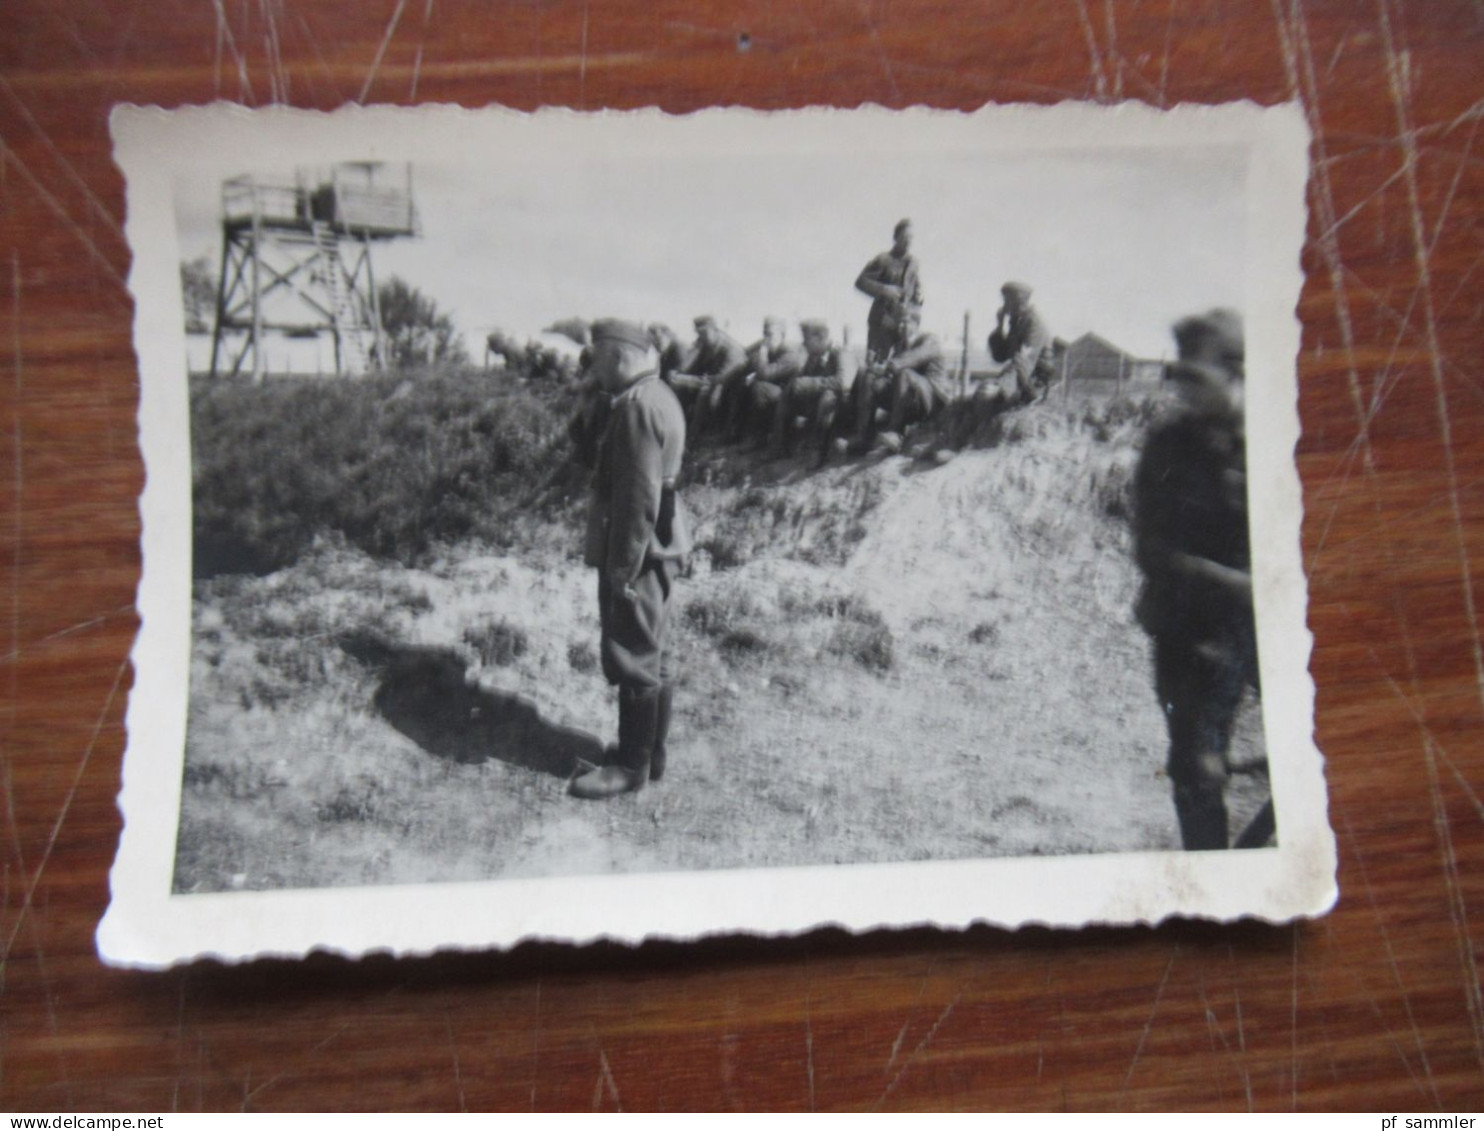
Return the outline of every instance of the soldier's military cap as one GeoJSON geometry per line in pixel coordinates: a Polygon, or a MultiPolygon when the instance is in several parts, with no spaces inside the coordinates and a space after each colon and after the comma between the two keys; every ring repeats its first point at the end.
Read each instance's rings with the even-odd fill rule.
{"type": "Polygon", "coordinates": [[[1173,332],[1181,358],[1199,354],[1206,357],[1240,365],[1244,358],[1243,324],[1240,314],[1232,310],[1217,308],[1202,314],[1187,317],[1174,324],[1173,332]]]}
{"type": "Polygon", "coordinates": [[[813,333],[828,334],[829,330],[827,322],[823,319],[811,318],[800,321],[800,328],[802,333],[813,333]]]}
{"type": "Polygon", "coordinates": [[[780,332],[786,331],[787,325],[786,320],[780,317],[774,316],[769,316],[764,318],[764,330],[777,328],[780,332]]]}
{"type": "Polygon", "coordinates": [[[651,345],[651,340],[645,328],[641,324],[615,318],[603,318],[592,323],[591,334],[594,343],[606,340],[614,340],[647,351],[651,345]]]}
{"type": "Polygon", "coordinates": [[[1016,297],[1024,301],[1031,297],[1032,289],[1028,284],[1017,281],[1006,281],[1001,288],[1001,293],[1007,297],[1016,297]]]}
{"type": "Polygon", "coordinates": [[[694,327],[698,330],[709,327],[714,327],[717,325],[716,320],[712,315],[701,315],[694,318],[694,327]]]}

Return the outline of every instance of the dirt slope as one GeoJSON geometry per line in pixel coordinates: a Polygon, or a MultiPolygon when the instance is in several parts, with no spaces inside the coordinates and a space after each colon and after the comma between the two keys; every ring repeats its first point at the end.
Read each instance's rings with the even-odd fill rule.
{"type": "MultiPolygon", "coordinates": [[[[520,556],[450,552],[430,570],[396,570],[344,552],[325,551],[270,578],[212,583],[200,589],[177,888],[184,891],[642,870],[1164,849],[1178,846],[1162,765],[1164,727],[1149,686],[1148,643],[1130,616],[1137,586],[1121,512],[1136,430],[1091,426],[1072,411],[1026,412],[995,448],[965,452],[942,468],[879,456],[811,473],[803,464],[714,456],[691,491],[704,551],[677,593],[676,646],[682,672],[667,780],[604,805],[576,803],[564,794],[567,777],[614,735],[614,699],[595,670],[594,584],[561,531],[535,531],[520,556]]],[[[1261,759],[1257,713],[1247,709],[1238,746],[1243,763],[1261,759]]],[[[1260,782],[1247,778],[1235,793],[1237,814],[1258,804],[1260,782]]]]}

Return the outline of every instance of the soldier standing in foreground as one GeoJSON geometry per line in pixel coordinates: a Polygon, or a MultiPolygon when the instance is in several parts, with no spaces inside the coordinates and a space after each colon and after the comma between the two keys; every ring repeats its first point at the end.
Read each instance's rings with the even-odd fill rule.
{"type": "Polygon", "coordinates": [[[909,309],[920,311],[923,304],[923,297],[918,260],[909,253],[913,234],[910,220],[903,219],[895,226],[893,248],[876,256],[863,268],[855,282],[855,288],[873,299],[868,315],[867,363],[881,361],[894,346],[898,338],[898,324],[902,315],[909,309]]]}
{"type": "Polygon", "coordinates": [[[650,339],[641,325],[608,318],[594,323],[591,370],[596,380],[613,398],[608,423],[597,452],[585,546],[585,564],[597,568],[602,668],[607,681],[619,688],[619,742],[604,765],[573,780],[570,793],[583,799],[603,799],[635,790],[663,775],[672,699],[670,660],[666,650],[667,613],[673,582],[691,548],[689,529],[675,489],[685,442],[685,420],[675,395],[650,367],[650,339]]]}
{"type": "Polygon", "coordinates": [[[1015,376],[1018,400],[1021,404],[1044,400],[1055,375],[1053,358],[1053,339],[1045,321],[1030,302],[1032,289],[1024,283],[1010,281],[1002,285],[1003,304],[996,315],[996,327],[988,339],[988,347],[993,359],[1000,363],[1009,362],[1015,376]]]}
{"type": "MultiPolygon", "coordinates": [[[[1244,347],[1240,317],[1233,312],[1221,310],[1179,321],[1174,328],[1180,359],[1169,369],[1182,403],[1149,433],[1135,477],[1135,555],[1146,580],[1136,613],[1153,642],[1156,692],[1166,717],[1170,742],[1167,766],[1184,849],[1227,849],[1229,823],[1223,794],[1229,773],[1227,757],[1235,715],[1245,688],[1258,686],[1247,511],[1242,397],[1244,347]]],[[[1263,843],[1272,833],[1273,813],[1269,804],[1238,841],[1238,847],[1263,843]]]]}

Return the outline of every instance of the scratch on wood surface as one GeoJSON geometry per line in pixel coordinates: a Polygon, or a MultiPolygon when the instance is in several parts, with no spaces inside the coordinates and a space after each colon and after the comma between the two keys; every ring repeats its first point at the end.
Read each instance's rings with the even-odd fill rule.
{"type": "Polygon", "coordinates": [[[127,289],[125,281],[98,247],[92,236],[77,223],[60,203],[42,184],[15,152],[0,137],[0,160],[6,160],[19,171],[43,202],[82,243],[89,255],[103,271],[118,287],[115,297],[122,298],[127,289]]]}
{"type": "Polygon", "coordinates": [[[605,1051],[600,1048],[600,1071],[594,1094],[593,1109],[598,1110],[604,1089],[606,1089],[616,1109],[620,1112],[624,1111],[622,1103],[605,1051]]]}
{"type": "MultiPolygon", "coordinates": [[[[21,321],[22,285],[18,251],[11,253],[12,327],[12,365],[13,369],[11,438],[13,455],[12,478],[14,495],[12,523],[11,598],[11,658],[20,654],[22,573],[24,536],[24,459],[22,409],[24,390],[24,371],[20,329],[21,321]]],[[[13,664],[9,673],[7,711],[11,735],[15,733],[18,686],[18,671],[13,664]]],[[[7,757],[7,806],[13,798],[8,777],[9,761],[7,757]]]]}
{"type": "MultiPolygon", "coordinates": [[[[255,104],[256,100],[248,72],[245,58],[238,47],[221,0],[212,0],[217,19],[218,39],[224,42],[236,65],[239,83],[239,100],[249,105],[255,104]]],[[[220,81],[218,76],[218,97],[220,94],[220,81]]]]}
{"type": "Polygon", "coordinates": [[[182,1064],[182,1051],[184,1047],[185,1025],[185,1009],[188,979],[188,975],[184,974],[180,977],[177,996],[175,1078],[172,1087],[170,1111],[174,1113],[180,1111],[180,1087],[184,1072],[182,1064]]]}
{"type": "MultiPolygon", "coordinates": [[[[1233,989],[1235,1020],[1240,1055],[1234,1051],[1212,1007],[1207,994],[1204,979],[1201,980],[1199,993],[1208,1029],[1208,1039],[1214,1054],[1218,1040],[1221,1051],[1234,1061],[1243,1081],[1247,1110],[1252,1113],[1254,1107],[1250,1073],[1247,1067],[1245,1057],[1246,1050],[1239,993],[1234,983],[1233,989]]],[[[1232,953],[1229,944],[1228,957],[1232,953]]]]}
{"type": "Polygon", "coordinates": [[[1314,165],[1314,189],[1312,195],[1322,237],[1317,243],[1329,274],[1347,367],[1347,386],[1356,418],[1364,468],[1370,475],[1375,473],[1374,456],[1367,424],[1355,352],[1355,338],[1339,247],[1333,194],[1330,181],[1327,148],[1305,19],[1300,0],[1290,0],[1289,13],[1284,13],[1281,0],[1272,0],[1282,55],[1291,93],[1303,106],[1313,137],[1314,165]]]}
{"type": "Polygon", "coordinates": [[[536,1111],[540,1062],[540,1048],[542,1017],[542,981],[539,975],[536,981],[535,1019],[531,1053],[532,1065],[530,1092],[530,1110],[536,1111]]]}
{"type": "Polygon", "coordinates": [[[1298,1071],[1299,1058],[1298,1045],[1299,971],[1300,931],[1296,922],[1289,927],[1292,941],[1291,956],[1290,1054],[1290,1111],[1297,1111],[1298,1071]]]}
{"type": "Polygon", "coordinates": [[[52,828],[45,848],[27,885],[17,917],[6,940],[4,951],[0,955],[0,968],[8,962],[16,937],[32,906],[36,891],[76,795],[80,783],[89,763],[104,723],[129,665],[129,660],[126,656],[119,664],[112,684],[97,718],[52,828]]]}
{"type": "Polygon", "coordinates": [[[1112,0],[1104,0],[1105,23],[1107,38],[1106,52],[1110,60],[1110,65],[1113,73],[1112,84],[1112,96],[1115,101],[1122,100],[1123,93],[1124,62],[1117,49],[1116,25],[1112,0]]]}
{"type": "Polygon", "coordinates": [[[68,180],[81,194],[89,212],[106,227],[122,244],[125,240],[123,228],[68,160],[47,131],[34,117],[29,108],[6,79],[0,73],[0,87],[68,180]]]}
{"type": "MultiPolygon", "coordinates": [[[[22,306],[22,282],[18,252],[11,251],[13,391],[12,420],[14,503],[11,630],[13,647],[18,651],[22,622],[21,605],[24,528],[24,491],[25,477],[22,414],[24,364],[20,333],[22,306]]],[[[16,874],[26,875],[25,855],[15,809],[15,796],[10,743],[1,744],[7,827],[16,874]]],[[[45,940],[33,920],[28,924],[35,947],[34,974],[42,990],[48,1027],[55,1038],[60,1032],[55,995],[46,957],[45,940]]],[[[9,953],[34,892],[34,884],[24,897],[4,955],[0,957],[0,996],[6,990],[9,953]]],[[[15,734],[19,688],[17,668],[13,664],[9,673],[7,704],[8,734],[15,734]]],[[[56,1053],[59,1064],[57,1076],[65,1085],[69,1104],[73,1103],[72,1082],[60,1044],[56,1053]]],[[[11,868],[7,862],[2,908],[9,909],[11,868]]],[[[3,1079],[3,1062],[0,1062],[0,1079],[3,1079]]]]}
{"type": "Polygon", "coordinates": [[[447,1037],[452,1057],[454,1077],[460,1113],[468,1113],[465,1091],[462,1080],[460,1057],[457,1043],[452,1024],[450,1012],[445,1008],[444,1012],[447,1037]]]}
{"type": "MultiPolygon", "coordinates": [[[[112,610],[51,633],[23,645],[19,644],[19,590],[13,593],[12,624],[12,649],[0,656],[0,664],[11,664],[19,658],[23,651],[34,651],[42,646],[70,636],[120,616],[134,613],[134,604],[119,606],[112,610]]],[[[19,416],[17,415],[13,429],[13,440],[18,450],[15,482],[17,499],[16,506],[16,524],[14,534],[16,541],[13,572],[18,584],[20,571],[20,539],[21,533],[20,494],[23,476],[19,464],[19,447],[21,436],[19,416]]],[[[12,673],[12,704],[14,696],[14,673],[12,673]]]]}
{"type": "Polygon", "coordinates": [[[896,1063],[907,1033],[925,994],[934,969],[934,964],[930,962],[923,976],[920,980],[917,992],[912,1004],[892,1044],[890,1054],[883,1072],[890,1072],[896,1063]]]}
{"type": "MultiPolygon", "coordinates": [[[[348,1022],[341,1025],[333,1032],[315,1044],[300,1058],[300,1062],[308,1060],[332,1043],[351,1027],[348,1022]]],[[[285,1071],[276,1073],[266,1081],[246,1092],[243,1100],[244,1106],[259,1094],[287,1077],[289,1073],[285,1071]]]]}
{"type": "Polygon", "coordinates": [[[397,5],[389,21],[369,69],[356,102],[364,104],[380,68],[386,51],[399,23],[406,6],[407,0],[398,0],[397,5]]]}
{"type": "Polygon", "coordinates": [[[424,50],[433,12],[434,0],[426,0],[425,10],[418,43],[414,59],[409,95],[409,101],[416,101],[418,84],[424,50]]]}
{"type": "Polygon", "coordinates": [[[1426,1085],[1418,1078],[1410,1060],[1372,1000],[1372,1005],[1398,1056],[1419,1092],[1425,1094],[1430,1088],[1432,1104],[1441,1109],[1441,1100],[1437,1091],[1421,1031],[1416,1020],[1411,1001],[1392,942],[1371,881],[1363,848],[1356,838],[1347,812],[1344,819],[1346,837],[1360,874],[1362,884],[1393,980],[1401,999],[1402,1005],[1412,1032],[1413,1042],[1426,1077],[1426,1085]]]}
{"type": "Polygon", "coordinates": [[[806,988],[804,1005],[805,1011],[805,1038],[806,1066],[809,1100],[809,1108],[811,1112],[816,1111],[816,1090],[815,1069],[813,1057],[813,1050],[814,1044],[809,994],[806,988]]]}
{"type": "Polygon", "coordinates": [[[1180,950],[1177,942],[1172,951],[1156,990],[1153,1002],[1123,1082],[1122,1090],[1126,1093],[1146,1044],[1172,969],[1180,950]]]}
{"type": "Polygon", "coordinates": [[[1158,105],[1164,108],[1167,104],[1167,86],[1169,62],[1172,44],[1172,37],[1176,0],[1170,0],[1167,14],[1163,47],[1161,55],[1160,74],[1157,92],[1158,105]]]}
{"type": "Polygon", "coordinates": [[[1091,73],[1098,101],[1104,102],[1108,101],[1108,83],[1093,27],[1085,5],[1085,0],[1076,0],[1076,8],[1090,55],[1091,73]]]}
{"type": "MultiPolygon", "coordinates": [[[[336,74],[324,56],[317,37],[312,27],[301,12],[295,8],[294,16],[318,64],[319,69],[332,88],[336,102],[345,99],[337,79],[336,74]]],[[[312,91],[314,87],[312,79],[309,83],[312,91]]]]}
{"type": "Polygon", "coordinates": [[[874,1105],[874,1109],[879,1109],[898,1085],[912,1064],[931,1042],[952,1013],[963,996],[959,992],[941,1012],[928,1031],[902,1064],[874,1105]]]}
{"type": "Polygon", "coordinates": [[[900,101],[902,96],[893,68],[880,38],[872,0],[866,0],[861,7],[861,12],[867,24],[872,43],[883,73],[891,89],[895,100],[900,101]]]}
{"type": "Polygon", "coordinates": [[[581,27],[579,75],[579,109],[586,109],[585,84],[588,51],[589,3],[585,0],[581,27]]]}
{"type": "Polygon", "coordinates": [[[1434,826],[1441,846],[1441,856],[1451,919],[1460,963],[1464,976],[1465,999],[1473,1028],[1476,1059],[1484,1066],[1484,998],[1459,872],[1457,852],[1441,789],[1434,747],[1430,736],[1424,739],[1429,792],[1433,807],[1434,826]]]}
{"type": "MultiPolygon", "coordinates": [[[[1417,179],[1418,148],[1409,126],[1406,59],[1397,53],[1386,0],[1378,0],[1379,21],[1387,60],[1387,76],[1396,113],[1409,205],[1409,216],[1430,361],[1455,543],[1476,679],[1476,689],[1484,706],[1484,642],[1481,638],[1461,506],[1447,390],[1439,358],[1439,345],[1432,291],[1429,242],[1425,238],[1417,179]]],[[[1479,1033],[1476,1019],[1476,1046],[1479,1033]]]]}
{"type": "MultiPolygon", "coordinates": [[[[1398,52],[1386,0],[1378,0],[1378,19],[1387,62],[1387,79],[1396,116],[1409,206],[1408,214],[1417,274],[1416,293],[1420,296],[1448,491],[1448,498],[1478,696],[1484,703],[1484,647],[1481,642],[1469,555],[1465,536],[1447,390],[1443,372],[1431,278],[1431,257],[1453,198],[1454,186],[1450,186],[1431,241],[1425,236],[1416,171],[1419,159],[1416,137],[1411,131],[1408,106],[1409,57],[1398,52]]],[[[1473,1030],[1476,1059],[1484,1065],[1484,996],[1459,877],[1457,856],[1438,774],[1436,749],[1431,735],[1423,727],[1423,751],[1453,929],[1461,966],[1465,974],[1466,1002],[1473,1030]]],[[[1405,641],[1415,681],[1415,663],[1411,657],[1410,640],[1405,641]]]]}
{"type": "Polygon", "coordinates": [[[290,75],[283,61],[275,8],[282,4],[282,0],[260,0],[260,8],[265,24],[264,45],[269,64],[270,84],[270,97],[273,102],[288,103],[291,94],[290,75]]]}
{"type": "MultiPolygon", "coordinates": [[[[1234,983],[1233,990],[1234,1006],[1241,1070],[1247,1107],[1250,1113],[1255,1110],[1252,1087],[1251,1074],[1246,1061],[1247,1050],[1242,1009],[1239,990],[1234,983]]],[[[1228,950],[1229,956],[1232,951],[1229,944],[1228,950]]]]}

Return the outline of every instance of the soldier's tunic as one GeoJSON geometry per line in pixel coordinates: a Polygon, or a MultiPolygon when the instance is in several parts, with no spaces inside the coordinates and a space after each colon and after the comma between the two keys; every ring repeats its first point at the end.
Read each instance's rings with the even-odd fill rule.
{"type": "Polygon", "coordinates": [[[696,425],[704,424],[705,415],[718,404],[714,403],[728,378],[747,369],[748,359],[742,346],[727,334],[718,334],[713,343],[698,341],[691,351],[682,370],[671,374],[668,381],[686,410],[697,409],[696,425]]]}
{"type": "Polygon", "coordinates": [[[748,368],[734,375],[729,384],[727,409],[730,429],[735,434],[741,432],[748,419],[765,422],[769,420],[788,382],[801,372],[806,355],[801,348],[782,343],[775,349],[769,347],[766,341],[760,341],[748,350],[748,368]]]}
{"type": "Polygon", "coordinates": [[[1244,439],[1239,409],[1199,411],[1185,409],[1151,429],[1135,476],[1136,559],[1146,579],[1136,612],[1154,645],[1156,693],[1166,716],[1170,741],[1168,767],[1186,848],[1226,848],[1227,830],[1222,792],[1228,776],[1227,756],[1234,718],[1246,686],[1258,687],[1254,616],[1250,597],[1177,565],[1177,553],[1202,558],[1244,573],[1250,572],[1250,548],[1246,506],[1244,439]]]}
{"type": "Polygon", "coordinates": [[[897,339],[900,316],[908,307],[920,309],[924,303],[918,261],[911,253],[899,256],[889,250],[874,257],[862,271],[859,280],[898,287],[902,297],[874,296],[867,318],[867,352],[869,357],[881,358],[892,348],[897,339]]]}
{"type": "Polygon", "coordinates": [[[1003,332],[997,327],[987,340],[992,359],[999,363],[1010,362],[1014,371],[1019,398],[1025,402],[1044,399],[1055,374],[1052,335],[1044,319],[1033,306],[1026,305],[1011,315],[1008,332],[1003,332]]]}
{"type": "Polygon", "coordinates": [[[805,416],[822,437],[827,438],[833,430],[838,410],[857,378],[855,358],[842,347],[832,346],[822,352],[806,354],[798,374],[787,383],[779,400],[774,423],[774,435],[777,442],[785,443],[791,431],[791,423],[797,416],[805,416]]]}
{"type": "Polygon", "coordinates": [[[600,445],[607,426],[613,398],[594,381],[590,381],[583,386],[578,406],[568,425],[568,435],[573,447],[573,461],[590,471],[596,469],[600,445]]]}
{"type": "Polygon", "coordinates": [[[651,372],[613,399],[607,428],[598,452],[585,541],[585,562],[598,570],[602,668],[608,681],[633,694],[657,691],[670,677],[670,661],[665,647],[668,603],[674,578],[691,549],[690,527],[675,488],[685,442],[685,420],[674,393],[651,372]]]}

